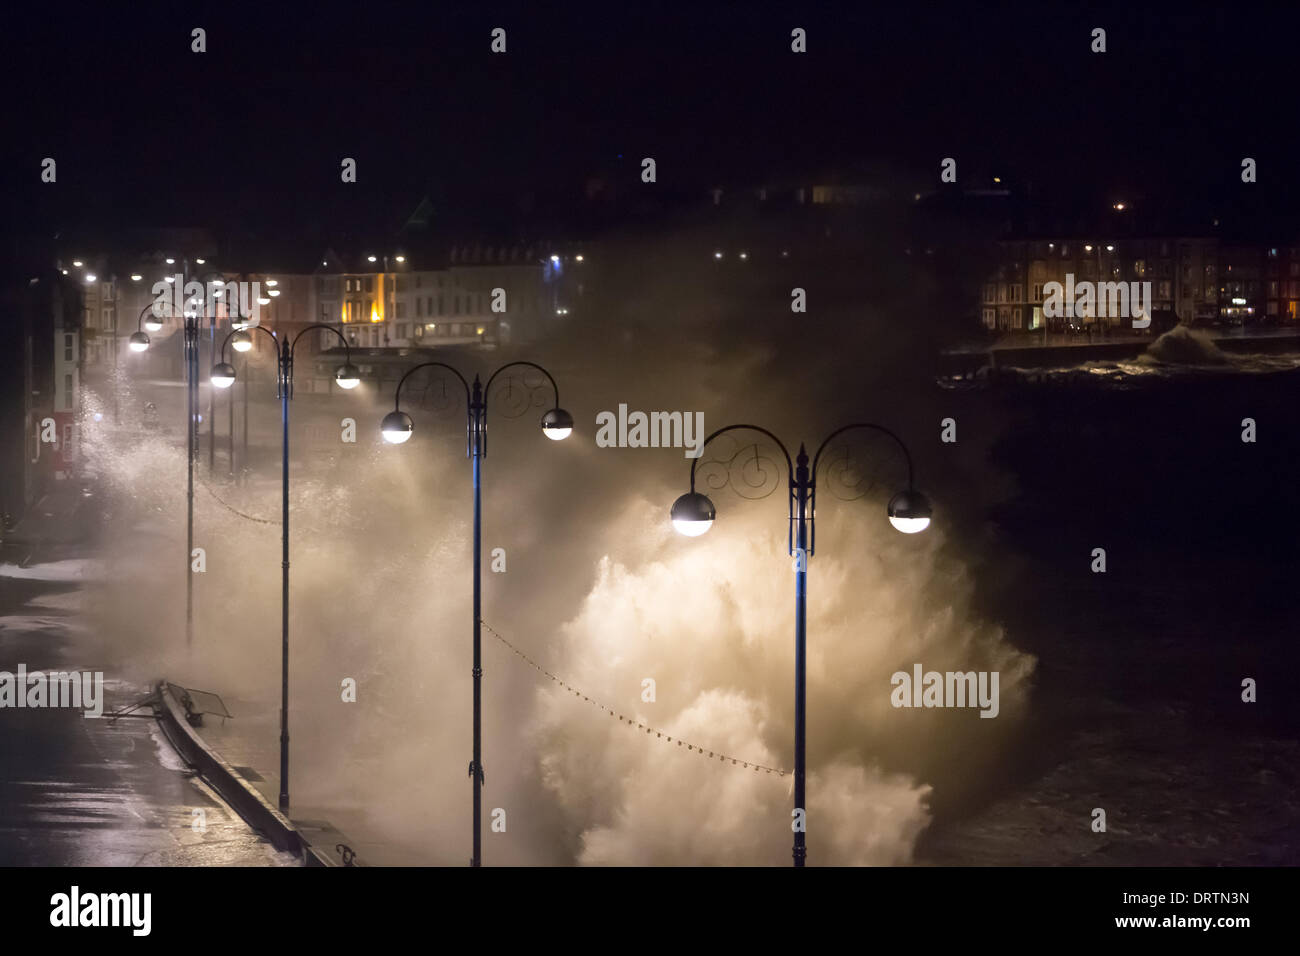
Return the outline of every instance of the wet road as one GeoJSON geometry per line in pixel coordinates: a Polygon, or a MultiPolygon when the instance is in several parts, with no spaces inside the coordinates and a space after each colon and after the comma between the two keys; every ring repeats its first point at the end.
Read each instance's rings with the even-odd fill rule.
{"type": "Polygon", "coordinates": [[[150,689],[114,680],[112,663],[95,659],[74,619],[80,588],[75,578],[85,565],[64,561],[24,569],[0,562],[0,671],[14,674],[20,661],[30,670],[104,671],[104,716],[95,719],[74,708],[0,707],[0,866],[48,865],[69,866],[270,866],[299,864],[294,855],[278,853],[228,808],[202,780],[189,774],[153,718],[108,719],[109,714],[144,697],[150,689]]]}

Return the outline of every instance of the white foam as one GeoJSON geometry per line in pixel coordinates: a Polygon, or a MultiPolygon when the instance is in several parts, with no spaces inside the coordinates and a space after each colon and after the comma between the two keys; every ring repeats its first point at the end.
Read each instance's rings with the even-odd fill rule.
{"type": "Polygon", "coordinates": [[[0,564],[0,577],[44,581],[84,581],[97,579],[102,571],[102,562],[91,559],[68,559],[24,567],[8,563],[0,564]]]}

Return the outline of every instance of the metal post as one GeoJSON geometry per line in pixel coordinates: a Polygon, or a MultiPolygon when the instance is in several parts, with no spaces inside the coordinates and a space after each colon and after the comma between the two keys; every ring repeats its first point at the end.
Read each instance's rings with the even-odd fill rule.
{"type": "Polygon", "coordinates": [[[113,383],[114,423],[120,425],[120,410],[119,389],[120,381],[118,371],[118,355],[120,344],[118,334],[118,314],[120,303],[119,286],[114,273],[113,280],[113,287],[114,291],[112,328],[113,334],[113,383]]]}
{"type": "Polygon", "coordinates": [[[249,419],[248,414],[249,364],[249,359],[246,355],[243,362],[243,453],[241,459],[241,474],[246,482],[249,457],[248,432],[249,419]]]}
{"type": "Polygon", "coordinates": [[[197,329],[190,317],[183,317],[183,336],[185,369],[187,392],[186,448],[187,462],[187,548],[185,558],[186,582],[186,643],[187,651],[193,647],[193,579],[192,562],[194,534],[194,478],[196,397],[194,383],[197,372],[193,356],[197,346],[197,329]]]}
{"type": "MultiPolygon", "coordinates": [[[[209,408],[208,421],[209,443],[209,477],[213,474],[215,462],[215,420],[214,415],[215,389],[209,386],[209,408]]],[[[209,365],[215,363],[215,334],[216,318],[215,314],[209,317],[210,341],[210,360],[209,365]]],[[[197,368],[197,355],[196,357],[196,370],[197,368]]]]}
{"type": "Polygon", "coordinates": [[[279,808],[285,812],[289,807],[289,733],[288,729],[289,669],[289,582],[290,578],[289,533],[289,413],[291,370],[291,354],[288,339],[283,344],[279,364],[283,443],[282,474],[282,704],[281,711],[279,808]]]}
{"type": "Polygon", "coordinates": [[[807,505],[809,489],[808,457],[802,443],[797,459],[795,497],[797,532],[795,662],[795,754],[794,777],[794,808],[802,814],[801,826],[794,832],[793,861],[794,867],[804,867],[806,858],[805,831],[807,817],[805,801],[806,733],[806,641],[807,505]]]}
{"type": "Polygon", "coordinates": [[[235,395],[233,389],[228,389],[228,410],[229,414],[228,435],[228,473],[233,482],[235,474],[234,430],[235,426],[235,395]]]}
{"type": "Polygon", "coordinates": [[[473,798],[473,834],[471,867],[481,867],[481,789],[483,778],[481,759],[481,484],[481,460],[484,450],[485,409],[481,385],[477,376],[473,384],[470,412],[474,500],[473,572],[473,755],[470,767],[473,798]]]}

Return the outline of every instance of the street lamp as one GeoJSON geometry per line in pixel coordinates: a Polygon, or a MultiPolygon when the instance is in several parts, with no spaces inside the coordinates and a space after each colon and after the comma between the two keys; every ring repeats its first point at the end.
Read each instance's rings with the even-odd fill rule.
{"type": "Polygon", "coordinates": [[[709,530],[716,516],[716,512],[712,502],[704,495],[691,491],[679,498],[674,504],[671,510],[671,518],[674,528],[680,533],[689,537],[695,537],[703,534],[709,530]]]}
{"type": "Polygon", "coordinates": [[[278,356],[276,391],[281,403],[282,431],[282,696],[281,703],[279,808],[287,812],[289,806],[289,744],[288,721],[289,669],[290,500],[289,495],[289,403],[293,393],[294,355],[297,343],[303,334],[314,329],[325,329],[337,336],[345,348],[345,363],[338,368],[335,381],[348,391],[360,383],[359,371],[350,363],[350,349],[346,340],[338,330],[326,324],[315,323],[302,328],[291,341],[286,335],[283,341],[271,330],[259,325],[230,331],[223,342],[220,361],[213,368],[209,381],[218,388],[230,388],[237,377],[234,367],[225,361],[227,344],[234,344],[237,349],[245,352],[251,345],[251,330],[258,330],[271,337],[278,356]]]}
{"type": "MultiPolygon", "coordinates": [[[[484,778],[481,755],[481,500],[481,462],[487,452],[486,429],[488,395],[497,376],[507,369],[519,367],[532,368],[546,377],[556,402],[542,417],[540,424],[543,434],[554,440],[562,440],[572,432],[574,421],[571,414],[559,407],[557,385],[548,370],[532,362],[518,361],[505,364],[493,372],[484,387],[476,374],[472,387],[457,370],[443,363],[434,361],[417,364],[409,369],[399,382],[395,394],[395,408],[382,419],[381,430],[384,440],[392,444],[402,444],[409,440],[413,432],[413,420],[399,408],[402,385],[417,370],[435,367],[451,372],[464,387],[467,409],[467,455],[472,461],[473,505],[473,668],[473,751],[468,773],[472,782],[473,818],[471,867],[481,866],[481,789],[484,778]]],[[[544,386],[529,386],[525,380],[522,384],[523,404],[514,418],[533,406],[533,395],[544,386]]]]}
{"type": "Polygon", "coordinates": [[[223,389],[228,388],[234,383],[236,375],[233,365],[225,362],[221,362],[214,366],[210,375],[210,383],[216,387],[223,389]]]}
{"type": "MultiPolygon", "coordinates": [[[[193,579],[192,558],[194,550],[193,528],[194,524],[194,463],[197,456],[198,443],[196,421],[198,402],[198,338],[204,313],[182,308],[183,340],[183,352],[187,390],[187,424],[186,441],[187,463],[187,542],[185,559],[186,577],[186,647],[191,648],[193,641],[193,579]]],[[[128,346],[131,351],[141,354],[150,347],[150,339],[145,330],[158,333],[163,327],[163,316],[159,309],[164,305],[175,310],[171,300],[159,298],[145,307],[137,319],[137,331],[129,337],[128,346]]],[[[169,276],[166,281],[174,283],[174,277],[169,276]]],[[[215,323],[215,317],[209,317],[210,323],[215,323]]]]}
{"type": "MultiPolygon", "coordinates": [[[[231,347],[237,352],[246,353],[253,348],[253,338],[246,330],[255,322],[251,316],[240,313],[231,316],[231,326],[233,333],[230,337],[231,347]]],[[[228,446],[229,475],[232,479],[236,477],[235,460],[235,397],[232,391],[228,404],[229,415],[228,446]]],[[[249,384],[247,377],[243,383],[243,451],[244,471],[247,471],[248,449],[248,392],[249,384]]],[[[258,306],[271,302],[266,298],[259,298],[258,306]]],[[[247,359],[243,367],[247,369],[247,359]]]]}
{"type": "MultiPolygon", "coordinates": [[[[806,647],[807,562],[815,547],[815,515],[817,478],[820,456],[833,439],[852,429],[874,430],[891,438],[902,452],[907,465],[908,487],[894,496],[888,506],[889,521],[899,531],[910,534],[924,530],[930,524],[931,508],[925,496],[914,489],[911,457],[905,445],[892,431],[872,423],[854,423],[835,430],[820,445],[809,468],[805,447],[801,444],[794,464],[786,447],[772,432],[755,425],[736,424],[715,431],[705,439],[701,449],[718,436],[734,430],[746,429],[763,434],[778,446],[786,458],[789,514],[788,553],[796,557],[795,613],[795,733],[794,810],[806,818],[805,785],[806,749],[806,647]]],[[[670,514],[675,529],[685,536],[696,537],[708,531],[716,517],[716,508],[707,496],[694,490],[698,457],[691,462],[689,491],[674,502],[670,514]]],[[[793,852],[793,866],[804,867],[806,858],[805,827],[795,827],[793,852]]],[[[723,487],[728,482],[725,478],[715,487],[723,487]]]]}
{"type": "Polygon", "coordinates": [[[900,533],[911,534],[919,533],[929,527],[931,517],[931,508],[927,499],[923,495],[911,490],[897,493],[888,504],[888,516],[891,523],[900,533]]]}

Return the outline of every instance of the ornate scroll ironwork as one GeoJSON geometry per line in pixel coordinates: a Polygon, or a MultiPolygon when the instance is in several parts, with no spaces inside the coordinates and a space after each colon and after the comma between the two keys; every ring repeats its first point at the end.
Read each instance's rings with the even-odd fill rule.
{"type": "Polygon", "coordinates": [[[710,443],[696,468],[697,481],[702,479],[707,488],[714,491],[729,487],[739,496],[753,500],[766,498],[788,481],[787,469],[780,466],[779,460],[767,452],[768,447],[764,441],[731,434],[720,435],[710,443]]]}
{"type": "Polygon", "coordinates": [[[418,408],[431,410],[435,412],[443,412],[457,407],[464,398],[464,389],[460,382],[455,380],[453,374],[443,368],[432,367],[421,370],[426,380],[424,387],[420,390],[413,403],[418,408]]]}
{"type": "Polygon", "coordinates": [[[892,447],[883,447],[892,444],[892,439],[878,432],[858,432],[835,439],[824,452],[818,466],[818,475],[812,476],[819,490],[826,490],[841,501],[856,501],[867,496],[882,486],[881,469],[894,466],[894,452],[892,447]],[[874,449],[873,445],[880,445],[879,449],[874,449]]]}
{"type": "Polygon", "coordinates": [[[507,418],[519,418],[531,409],[550,409],[554,399],[551,382],[543,372],[530,366],[520,365],[503,372],[497,382],[492,383],[491,393],[488,397],[489,408],[507,418]]]}

